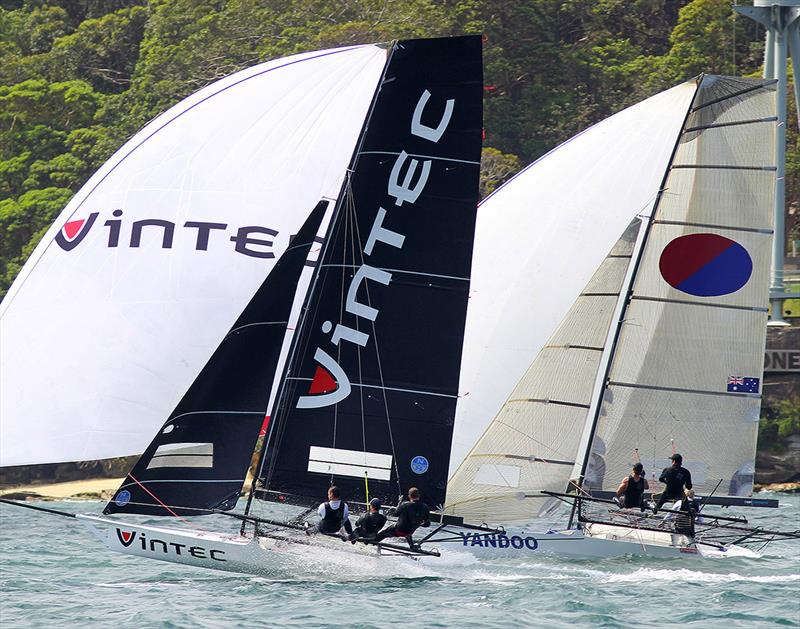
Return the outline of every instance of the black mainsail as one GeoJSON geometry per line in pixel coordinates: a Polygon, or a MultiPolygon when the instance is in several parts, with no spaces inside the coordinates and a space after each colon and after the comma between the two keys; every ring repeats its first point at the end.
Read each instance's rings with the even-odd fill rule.
{"type": "Polygon", "coordinates": [[[331,224],[278,397],[260,469],[266,499],[310,505],[324,498],[328,485],[337,484],[347,499],[356,503],[378,495],[391,505],[412,485],[419,487],[430,506],[444,503],[468,296],[477,204],[482,128],[482,73],[480,36],[400,41],[392,49],[331,224]]]}
{"type": "Polygon", "coordinates": [[[299,278],[329,202],[321,200],[307,220],[154,439],[104,510],[105,514],[120,513],[168,516],[201,515],[215,511],[233,509],[240,494],[260,430],[265,421],[266,410],[299,278]]]}

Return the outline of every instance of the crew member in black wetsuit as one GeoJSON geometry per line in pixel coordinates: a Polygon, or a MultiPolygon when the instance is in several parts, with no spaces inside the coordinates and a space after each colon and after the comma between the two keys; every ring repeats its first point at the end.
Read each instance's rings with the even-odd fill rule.
{"type": "Polygon", "coordinates": [[[640,462],[633,465],[631,474],[623,479],[616,492],[618,502],[622,508],[640,508],[643,512],[644,508],[643,498],[645,490],[649,489],[649,485],[644,475],[643,465],[640,462]]]}
{"type": "Polygon", "coordinates": [[[692,483],[690,471],[682,467],[682,456],[676,453],[671,456],[672,466],[664,469],[659,478],[659,482],[667,484],[653,510],[654,514],[669,500],[675,501],[684,499],[684,489],[692,489],[692,483]]]}
{"type": "MultiPolygon", "coordinates": [[[[327,535],[338,536],[343,526],[349,537],[353,531],[352,526],[349,520],[349,512],[348,505],[340,499],[340,493],[338,487],[333,486],[328,489],[328,501],[321,504],[318,509],[318,513],[321,519],[315,528],[319,532],[327,535]]],[[[312,533],[314,527],[306,527],[306,534],[312,533]]]]}
{"type": "Polygon", "coordinates": [[[411,549],[415,548],[412,537],[415,530],[421,526],[427,528],[430,524],[430,514],[427,505],[420,501],[420,494],[417,488],[413,487],[408,490],[408,496],[409,500],[401,503],[396,509],[395,514],[397,521],[395,525],[389,527],[382,531],[376,536],[375,540],[380,541],[391,536],[405,538],[411,549]]]}
{"type": "Polygon", "coordinates": [[[700,505],[695,499],[694,490],[688,489],[681,503],[680,511],[675,524],[675,528],[676,532],[684,534],[693,538],[695,533],[694,525],[697,520],[700,505]]]}
{"type": "Polygon", "coordinates": [[[382,505],[381,500],[377,498],[373,498],[370,502],[370,510],[358,519],[353,533],[349,537],[351,542],[354,543],[360,538],[366,541],[374,541],[376,536],[386,523],[386,517],[379,511],[382,505]]]}

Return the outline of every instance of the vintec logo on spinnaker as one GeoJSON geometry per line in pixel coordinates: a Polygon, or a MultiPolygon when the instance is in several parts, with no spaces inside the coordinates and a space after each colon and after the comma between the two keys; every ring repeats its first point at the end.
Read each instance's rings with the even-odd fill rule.
{"type": "Polygon", "coordinates": [[[65,223],[54,239],[62,250],[71,251],[80,245],[90,232],[96,233],[106,248],[140,248],[143,242],[156,243],[163,249],[172,249],[177,235],[179,239],[188,239],[195,251],[207,251],[211,247],[231,246],[226,243],[231,242],[236,253],[258,258],[274,258],[273,244],[280,231],[264,226],[252,225],[233,227],[221,222],[197,221],[186,221],[182,225],[163,219],[143,219],[126,222],[121,209],[115,209],[109,218],[96,227],[95,223],[101,216],[101,212],[93,212],[84,218],[74,219],[65,223]]]}

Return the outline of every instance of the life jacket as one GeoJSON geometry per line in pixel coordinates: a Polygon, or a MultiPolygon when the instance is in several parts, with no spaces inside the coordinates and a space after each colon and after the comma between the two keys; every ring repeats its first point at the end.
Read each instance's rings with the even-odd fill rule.
{"type": "Polygon", "coordinates": [[[319,531],[323,533],[336,533],[341,529],[344,518],[344,501],[340,501],[339,507],[337,509],[333,509],[328,501],[324,505],[325,515],[321,520],[318,526],[319,531]]]}
{"type": "Polygon", "coordinates": [[[645,481],[642,476],[637,482],[631,474],[628,478],[627,487],[624,494],[624,504],[626,508],[634,508],[640,506],[644,490],[644,485],[645,481]]]}

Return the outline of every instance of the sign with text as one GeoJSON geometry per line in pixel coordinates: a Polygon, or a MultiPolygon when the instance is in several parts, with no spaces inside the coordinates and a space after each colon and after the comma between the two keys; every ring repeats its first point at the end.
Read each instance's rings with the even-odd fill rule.
{"type": "Polygon", "coordinates": [[[765,353],[764,372],[800,372],[800,350],[794,349],[767,349],[765,353]]]}

